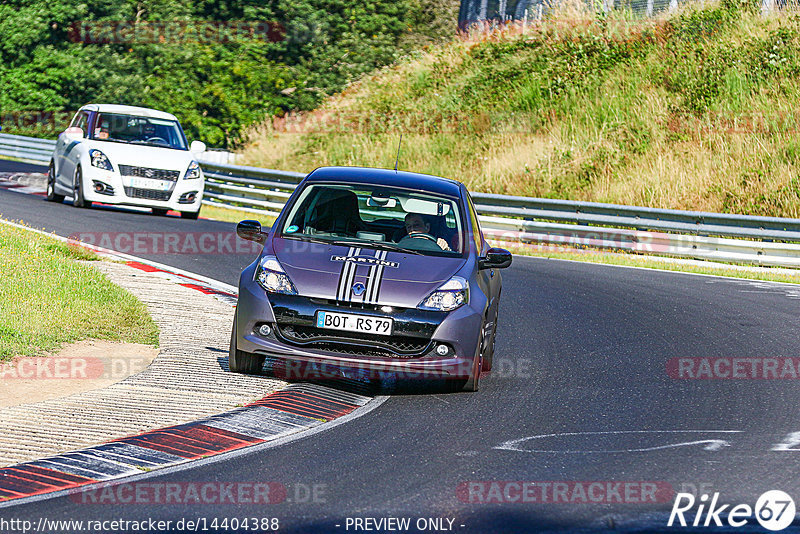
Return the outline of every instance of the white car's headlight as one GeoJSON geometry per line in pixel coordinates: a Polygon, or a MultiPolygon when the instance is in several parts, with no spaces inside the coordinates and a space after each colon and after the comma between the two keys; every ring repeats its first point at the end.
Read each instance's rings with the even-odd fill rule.
{"type": "Polygon", "coordinates": [[[113,168],[109,160],[105,154],[99,150],[95,149],[91,149],[89,152],[90,161],[92,166],[106,170],[113,171],[113,168]]]}
{"type": "Polygon", "coordinates": [[[419,304],[418,308],[427,310],[448,311],[454,310],[468,302],[469,298],[469,286],[467,280],[459,276],[454,276],[448,281],[427,297],[419,304]]]}
{"type": "Polygon", "coordinates": [[[297,292],[291,281],[278,261],[274,256],[264,256],[260,261],[256,271],[256,280],[267,292],[294,295],[298,293],[297,292]]]}
{"type": "Polygon", "coordinates": [[[192,161],[189,165],[187,170],[184,176],[184,179],[195,179],[200,177],[201,173],[200,166],[197,161],[192,161]]]}

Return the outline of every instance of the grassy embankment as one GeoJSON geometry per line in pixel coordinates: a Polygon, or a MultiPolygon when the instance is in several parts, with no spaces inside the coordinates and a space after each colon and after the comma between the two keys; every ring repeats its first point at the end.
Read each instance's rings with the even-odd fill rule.
{"type": "Polygon", "coordinates": [[[725,2],[702,9],[689,9],[662,21],[631,21],[618,14],[601,20],[590,13],[559,13],[541,23],[457,41],[407,57],[392,67],[378,70],[324,103],[318,111],[294,119],[271,121],[250,133],[251,142],[243,152],[246,164],[303,172],[326,164],[392,167],[400,133],[404,133],[400,167],[460,179],[472,190],[541,197],[564,198],[668,208],[800,217],[800,180],[795,169],[800,160],[800,139],[797,134],[800,106],[800,20],[797,16],[762,17],[753,9],[725,2]]]}
{"type": "Polygon", "coordinates": [[[0,335],[0,362],[16,356],[38,355],[57,350],[61,345],[83,339],[98,339],[158,345],[158,329],[143,304],[127,291],[112,283],[96,269],[75,260],[97,260],[97,256],[87,250],[69,246],[54,239],[0,223],[0,335]]]}

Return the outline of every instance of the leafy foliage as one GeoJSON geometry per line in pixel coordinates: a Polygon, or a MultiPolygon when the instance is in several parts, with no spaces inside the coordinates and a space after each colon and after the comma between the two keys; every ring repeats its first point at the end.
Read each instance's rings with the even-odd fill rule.
{"type": "Polygon", "coordinates": [[[8,0],[0,4],[0,112],[5,132],[52,136],[65,125],[58,121],[43,124],[36,120],[41,112],[72,111],[89,102],[106,102],[154,107],[177,114],[191,138],[201,138],[213,147],[239,144],[246,128],[268,116],[292,110],[310,109],[357,77],[379,66],[391,63],[410,48],[441,39],[455,32],[456,20],[445,21],[446,11],[431,10],[432,0],[373,0],[362,4],[339,0],[193,0],[178,3],[167,0],[101,0],[88,4],[78,1],[8,0]],[[175,39],[168,32],[163,40],[92,44],[76,39],[76,23],[117,23],[121,21],[149,22],[166,21],[244,21],[277,23],[282,30],[280,39],[266,39],[252,34],[228,39],[175,39]],[[419,39],[407,38],[424,26],[419,39]]]}

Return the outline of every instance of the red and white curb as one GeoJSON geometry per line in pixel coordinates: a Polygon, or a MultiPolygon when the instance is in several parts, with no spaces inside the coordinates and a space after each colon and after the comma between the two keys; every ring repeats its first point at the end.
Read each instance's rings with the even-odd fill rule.
{"type": "Polygon", "coordinates": [[[2,189],[25,194],[31,194],[39,196],[46,196],[46,189],[36,186],[23,184],[11,179],[0,177],[0,189],[2,189]]]}
{"type": "MultiPolygon", "coordinates": [[[[0,469],[0,507],[11,506],[21,501],[122,478],[141,476],[142,472],[176,466],[187,462],[208,461],[210,457],[259,445],[277,443],[294,434],[307,435],[309,431],[338,419],[342,422],[355,416],[362,415],[381,403],[384,399],[339,390],[316,384],[296,383],[240,408],[193,422],[154,430],[72,452],[61,454],[0,469]]],[[[63,237],[0,220],[0,223],[39,233],[71,244],[85,247],[113,260],[123,260],[129,266],[167,278],[184,286],[213,296],[235,307],[238,289],[227,284],[165,265],[94,246],[76,242],[63,237]]]]}
{"type": "Polygon", "coordinates": [[[367,404],[372,398],[312,384],[293,384],[286,388],[241,408],[194,422],[151,431],[80,450],[0,469],[0,507],[19,499],[63,491],[140,474],[145,470],[159,469],[273,441],[314,428],[344,416],[367,404]]]}
{"type": "Polygon", "coordinates": [[[206,279],[200,278],[183,273],[176,272],[172,269],[167,269],[158,266],[152,262],[146,262],[129,260],[124,263],[131,267],[159,276],[177,283],[182,286],[214,296],[216,299],[229,304],[235,307],[237,302],[237,292],[235,288],[227,289],[224,284],[218,282],[210,284],[206,279]]]}

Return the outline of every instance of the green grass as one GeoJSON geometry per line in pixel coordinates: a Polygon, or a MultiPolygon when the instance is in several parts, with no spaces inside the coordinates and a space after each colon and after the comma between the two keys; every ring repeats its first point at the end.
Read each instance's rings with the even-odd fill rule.
{"type": "Polygon", "coordinates": [[[40,355],[57,350],[64,344],[84,339],[97,339],[158,345],[158,329],[143,304],[127,291],[113,284],[98,270],[75,260],[97,260],[97,255],[85,249],[70,246],[54,239],[0,223],[0,335],[0,362],[18,356],[40,355]]]}
{"type": "Polygon", "coordinates": [[[682,209],[800,218],[800,182],[796,170],[800,155],[800,17],[791,13],[765,19],[750,4],[724,0],[719,5],[709,1],[704,9],[689,7],[667,19],[654,21],[633,20],[623,9],[604,17],[588,12],[557,12],[541,23],[471,37],[408,56],[392,67],[376,71],[325,102],[318,111],[268,122],[251,132],[250,143],[242,153],[246,164],[305,172],[321,165],[393,166],[400,134],[404,134],[399,168],[459,179],[476,191],[682,209]]]}

